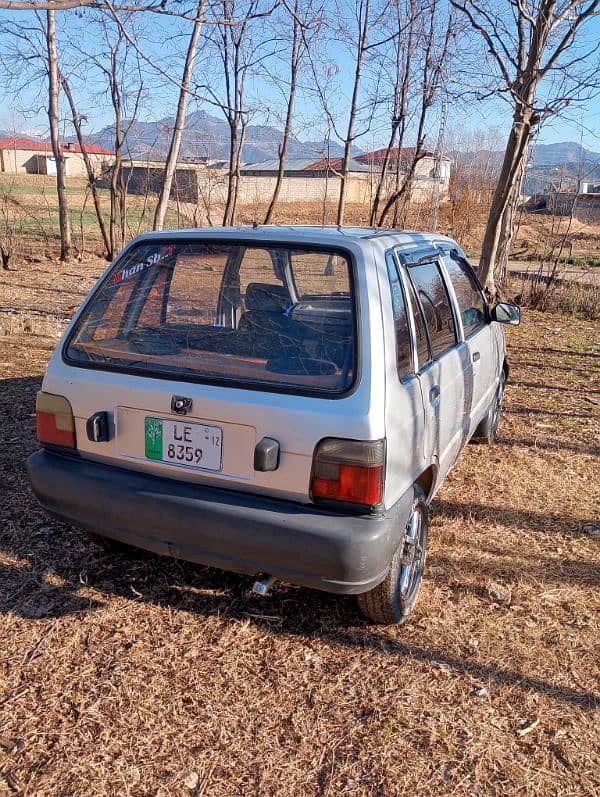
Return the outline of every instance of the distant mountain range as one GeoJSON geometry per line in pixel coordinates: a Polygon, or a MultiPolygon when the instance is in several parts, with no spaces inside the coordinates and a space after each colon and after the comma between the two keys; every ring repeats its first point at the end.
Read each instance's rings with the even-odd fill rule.
{"type": "MultiPolygon", "coordinates": [[[[575,187],[579,178],[595,182],[600,181],[600,154],[586,149],[576,142],[561,142],[550,144],[538,144],[534,147],[524,186],[524,194],[538,193],[553,187],[575,187]]],[[[199,158],[226,160],[229,152],[229,130],[225,120],[200,109],[188,115],[180,155],[180,160],[195,160],[199,158]]],[[[134,159],[163,160],[166,156],[174,120],[171,116],[157,121],[135,121],[130,128],[127,139],[128,152],[134,159]]],[[[242,156],[243,163],[253,163],[278,158],[283,133],[280,129],[267,125],[248,125],[242,156]]],[[[289,143],[288,160],[311,158],[319,159],[328,153],[332,157],[341,157],[344,148],[336,142],[314,141],[301,141],[293,136],[289,143]]],[[[503,153],[497,151],[486,153],[449,153],[455,160],[465,162],[487,155],[489,162],[500,165],[503,153]]],[[[95,142],[107,148],[113,148],[114,128],[108,126],[92,137],[95,142]]],[[[360,149],[353,149],[353,155],[360,154],[360,149]]]]}
{"type": "MultiPolygon", "coordinates": [[[[527,168],[522,192],[527,195],[539,193],[554,189],[572,190],[576,188],[579,182],[584,181],[595,183],[600,182],[600,154],[587,149],[575,142],[559,142],[550,144],[538,144],[533,147],[530,162],[527,168]]],[[[476,152],[461,152],[451,153],[456,163],[466,164],[477,162],[490,166],[500,168],[504,152],[492,150],[485,150],[476,152]]]]}
{"type": "Polygon", "coordinates": [[[577,143],[568,141],[549,144],[538,144],[534,147],[533,154],[533,165],[538,167],[568,165],[572,168],[577,169],[580,164],[593,164],[600,167],[600,154],[586,149],[581,145],[577,143]]]}
{"type": "Polygon", "coordinates": [[[527,195],[543,193],[551,189],[571,190],[576,189],[581,182],[600,183],[600,153],[591,151],[574,142],[560,142],[553,144],[539,144],[535,146],[531,163],[526,172],[523,188],[523,193],[527,195]]]}
{"type": "MultiPolygon", "coordinates": [[[[229,154],[229,128],[225,120],[200,110],[188,115],[182,141],[180,160],[195,160],[202,158],[225,160],[229,154]]],[[[174,121],[172,116],[155,121],[135,121],[130,127],[126,141],[126,148],[131,158],[143,160],[163,160],[167,154],[174,121]]],[[[278,158],[283,133],[280,129],[266,125],[248,125],[241,159],[247,164],[278,158]]],[[[289,159],[313,158],[317,160],[327,154],[329,145],[324,141],[303,141],[291,136],[288,152],[289,159]]],[[[109,148],[114,147],[114,126],[109,126],[90,137],[96,143],[109,148]]],[[[333,158],[343,155],[343,146],[332,141],[329,146],[329,153],[333,158]]]]}
{"type": "MultiPolygon", "coordinates": [[[[600,154],[587,149],[575,142],[569,141],[549,144],[535,144],[525,178],[524,194],[541,193],[552,188],[575,188],[579,180],[600,183],[600,154]]],[[[229,128],[224,119],[201,110],[188,114],[179,159],[192,161],[200,159],[227,160],[229,152],[229,128]]],[[[133,159],[162,161],[166,156],[174,123],[173,116],[157,120],[136,120],[129,129],[125,150],[133,159]]],[[[243,162],[249,164],[278,158],[283,131],[271,125],[248,125],[242,156],[243,162]]],[[[320,140],[302,141],[292,135],[289,144],[288,159],[320,159],[329,154],[333,159],[343,155],[343,147],[339,143],[320,140]]],[[[466,164],[481,161],[499,169],[503,153],[499,151],[447,152],[456,163],[466,164]]],[[[114,145],[114,127],[108,126],[88,138],[92,141],[110,150],[114,145]]],[[[353,148],[353,156],[360,154],[361,150],[353,148]]]]}

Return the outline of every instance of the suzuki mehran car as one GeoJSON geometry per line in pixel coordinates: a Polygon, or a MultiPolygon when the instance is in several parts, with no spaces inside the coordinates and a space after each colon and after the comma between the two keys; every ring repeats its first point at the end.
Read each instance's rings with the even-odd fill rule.
{"type": "Polygon", "coordinates": [[[441,235],[345,228],[259,227],[149,233],[134,239],[112,264],[77,313],[49,363],[37,401],[37,435],[42,448],[29,458],[28,471],[34,492],[50,514],[82,528],[108,547],[135,546],[170,556],[257,576],[256,591],[264,593],[275,579],[337,593],[356,594],[362,611],[376,623],[403,623],[410,614],[420,590],[427,546],[428,504],[468,440],[494,441],[508,369],[501,323],[519,323],[519,308],[505,303],[491,309],[464,254],[454,241],[441,235]]]}

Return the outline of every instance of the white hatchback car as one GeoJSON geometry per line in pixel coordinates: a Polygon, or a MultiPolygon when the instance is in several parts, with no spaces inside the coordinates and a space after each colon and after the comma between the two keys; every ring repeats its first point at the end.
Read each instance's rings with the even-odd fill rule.
{"type": "Polygon", "coordinates": [[[29,457],[28,471],[35,494],[49,513],[87,530],[95,540],[115,549],[124,544],[259,577],[254,589],[265,592],[275,578],[336,593],[357,594],[363,613],[376,622],[405,622],[420,590],[426,552],[428,503],[469,439],[494,441],[508,369],[501,323],[519,323],[519,307],[502,303],[490,309],[463,252],[453,240],[439,235],[344,228],[261,227],[164,232],[142,235],[129,244],[82,305],[50,361],[37,400],[37,434],[43,448],[29,457]]]}

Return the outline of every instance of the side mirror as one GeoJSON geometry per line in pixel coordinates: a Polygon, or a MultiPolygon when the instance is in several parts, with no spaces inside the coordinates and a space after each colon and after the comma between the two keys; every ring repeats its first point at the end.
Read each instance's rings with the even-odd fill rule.
{"type": "Polygon", "coordinates": [[[491,311],[490,315],[492,320],[502,324],[519,325],[521,320],[521,308],[517,305],[505,302],[500,302],[491,311]]]}

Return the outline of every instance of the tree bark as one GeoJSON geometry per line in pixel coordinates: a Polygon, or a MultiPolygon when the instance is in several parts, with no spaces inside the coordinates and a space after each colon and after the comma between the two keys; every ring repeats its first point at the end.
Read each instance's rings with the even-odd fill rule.
{"type": "MultiPolygon", "coordinates": [[[[400,154],[404,138],[404,130],[406,126],[408,95],[411,79],[413,47],[413,42],[415,35],[415,25],[418,14],[415,8],[414,0],[411,0],[408,34],[404,53],[400,35],[396,44],[396,66],[393,109],[390,136],[387,149],[380,169],[376,191],[373,201],[370,216],[370,222],[372,226],[376,225],[378,212],[388,177],[388,168],[396,138],[399,131],[399,138],[396,162],[396,176],[395,191],[399,189],[400,154]]],[[[402,22],[399,0],[396,0],[395,8],[399,30],[402,22]]]]}
{"type": "Polygon", "coordinates": [[[283,138],[279,154],[279,163],[275,187],[264,220],[264,224],[270,224],[279,196],[284,176],[290,137],[297,84],[299,61],[299,10],[300,0],[295,0],[293,14],[293,24],[292,43],[290,63],[290,85],[283,138]]]}
{"type": "Polygon", "coordinates": [[[66,162],[60,146],[59,133],[59,81],[55,26],[55,14],[54,10],[47,10],[47,23],[46,38],[48,61],[49,95],[49,105],[48,110],[51,144],[56,166],[56,181],[59,212],[60,246],[60,258],[63,262],[69,258],[71,250],[71,231],[66,186],[66,162]]]}
{"type": "Polygon", "coordinates": [[[108,259],[110,244],[96,183],[97,177],[95,173],[87,151],[85,139],[82,134],[80,119],[75,105],[73,96],[68,83],[62,74],[61,77],[61,84],[67,98],[71,111],[72,120],[79,144],[87,173],[89,186],[91,191],[99,227],[105,248],[105,254],[108,259]]]}
{"type": "Polygon", "coordinates": [[[516,229],[514,218],[518,208],[521,194],[521,190],[527,162],[527,152],[521,160],[516,181],[514,186],[501,222],[501,230],[495,270],[494,275],[496,291],[500,293],[504,285],[508,268],[508,262],[516,229]]]}
{"type": "Polygon", "coordinates": [[[198,47],[198,43],[203,22],[205,4],[206,0],[199,0],[196,17],[188,46],[181,85],[175,123],[172,135],[165,168],[165,174],[154,217],[154,230],[162,230],[165,218],[178,160],[185,123],[185,119],[189,100],[189,89],[198,47]]]}
{"type": "Polygon", "coordinates": [[[227,195],[223,218],[223,226],[230,226],[232,223],[232,211],[234,203],[234,195],[237,190],[235,183],[235,166],[237,154],[238,140],[238,124],[237,119],[230,121],[229,125],[230,129],[230,145],[227,188],[227,195]]]}
{"type": "Polygon", "coordinates": [[[111,53],[110,88],[111,92],[111,99],[115,115],[115,150],[114,161],[111,175],[110,208],[109,230],[110,246],[109,259],[114,258],[117,247],[116,234],[117,222],[117,211],[120,206],[119,196],[120,184],[120,176],[122,168],[122,148],[123,140],[122,129],[121,98],[117,80],[117,66],[116,53],[114,49],[111,53]]]}
{"type": "Polygon", "coordinates": [[[376,190],[371,209],[369,222],[371,226],[375,225],[377,215],[384,187],[387,177],[388,167],[391,156],[392,149],[393,149],[397,131],[399,125],[393,122],[391,130],[389,142],[380,168],[376,190]]]}
{"type": "MultiPolygon", "coordinates": [[[[486,226],[478,272],[481,281],[490,299],[494,300],[498,294],[495,278],[495,269],[498,264],[498,257],[504,231],[505,236],[508,229],[506,225],[510,220],[506,213],[514,193],[519,187],[519,180],[523,175],[523,164],[533,131],[532,112],[527,108],[518,107],[515,113],[505,152],[502,167],[493,197],[486,226]]],[[[508,248],[504,246],[504,258],[508,257],[508,248]]]]}
{"type": "Polygon", "coordinates": [[[349,168],[349,164],[351,157],[351,150],[354,139],[354,127],[358,110],[358,101],[366,43],[369,29],[370,0],[365,0],[359,5],[364,16],[361,20],[359,16],[359,35],[353,89],[344,148],[344,153],[340,173],[340,188],[336,221],[337,226],[344,224],[349,168]]]}
{"type": "Polygon", "coordinates": [[[241,159],[246,137],[247,127],[247,122],[242,118],[241,123],[239,143],[235,160],[234,169],[234,192],[233,190],[230,218],[230,224],[235,225],[236,221],[237,205],[239,194],[239,186],[241,178],[240,169],[241,171],[241,159]]]}

